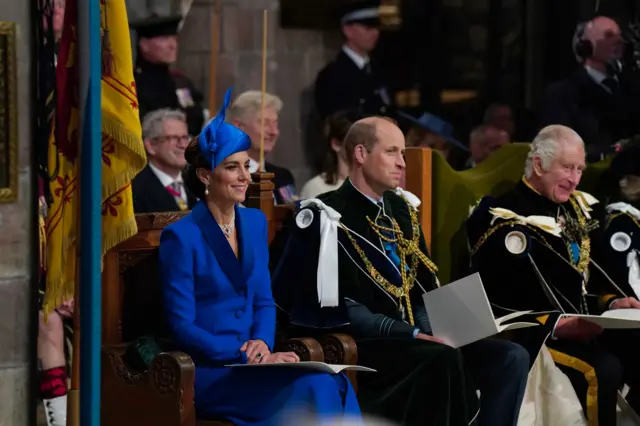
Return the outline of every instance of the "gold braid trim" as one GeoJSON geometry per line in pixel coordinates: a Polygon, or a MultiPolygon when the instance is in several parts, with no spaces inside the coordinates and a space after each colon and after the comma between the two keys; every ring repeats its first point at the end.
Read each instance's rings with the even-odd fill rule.
{"type": "MultiPolygon", "coordinates": [[[[522,223],[516,220],[506,220],[488,229],[480,238],[471,251],[471,257],[475,254],[492,234],[504,226],[512,226],[517,225],[522,226],[532,231],[541,242],[560,257],[564,257],[554,249],[539,231],[530,225],[522,223]]],[[[590,262],[590,240],[588,232],[584,232],[580,241],[580,257],[578,263],[574,266],[573,259],[573,253],[571,249],[571,242],[564,238],[562,238],[567,248],[569,256],[569,262],[573,268],[582,274],[587,270],[590,262]]],[[[576,214],[578,223],[582,229],[586,229],[587,225],[587,221],[577,201],[573,195],[570,199],[572,207],[576,214]]]]}
{"type": "Polygon", "coordinates": [[[516,225],[525,227],[534,233],[539,238],[541,242],[555,252],[553,248],[544,237],[540,231],[535,227],[531,225],[525,224],[517,220],[507,220],[496,225],[491,227],[488,231],[483,234],[478,241],[474,246],[471,252],[471,257],[475,254],[487,240],[490,236],[501,228],[507,226],[512,226],[516,225]]]}
{"type": "MultiPolygon", "coordinates": [[[[572,195],[570,198],[571,205],[577,217],[578,223],[583,231],[580,240],[580,256],[577,264],[575,267],[579,272],[584,273],[588,268],[590,261],[590,239],[588,231],[586,230],[587,222],[586,218],[576,198],[572,195]]],[[[573,262],[573,252],[572,252],[570,242],[565,240],[569,252],[570,258],[573,262]]]]}
{"type": "Polygon", "coordinates": [[[639,229],[640,227],[640,222],[632,215],[626,212],[617,212],[619,213],[612,214],[608,216],[606,221],[605,228],[605,229],[608,228],[612,221],[618,217],[623,216],[628,216],[639,229]]]}
{"type": "MultiPolygon", "coordinates": [[[[420,226],[415,209],[407,203],[411,218],[413,235],[411,239],[406,239],[396,220],[391,218],[392,228],[379,225],[366,216],[367,221],[377,235],[384,241],[397,244],[400,261],[400,270],[402,282],[402,287],[395,286],[382,276],[373,265],[346,226],[341,226],[363,262],[368,273],[386,292],[398,299],[398,305],[404,315],[404,305],[406,307],[410,325],[415,325],[410,298],[410,292],[414,285],[416,279],[418,266],[420,262],[433,274],[437,274],[437,266],[419,249],[420,233],[420,226]],[[394,232],[396,237],[390,238],[383,235],[382,231],[394,232]],[[410,267],[407,269],[407,258],[410,258],[410,267]]],[[[436,276],[436,284],[438,283],[436,276]]]]}

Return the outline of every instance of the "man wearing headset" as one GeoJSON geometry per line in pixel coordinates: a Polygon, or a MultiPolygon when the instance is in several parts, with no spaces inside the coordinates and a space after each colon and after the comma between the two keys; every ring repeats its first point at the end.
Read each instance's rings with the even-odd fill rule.
{"type": "Polygon", "coordinates": [[[624,52],[624,42],[619,25],[613,20],[604,16],[599,16],[578,25],[573,38],[573,51],[581,67],[576,73],[568,78],[552,84],[547,88],[543,100],[541,112],[541,127],[553,124],[562,124],[576,131],[585,142],[588,162],[597,162],[613,152],[613,146],[622,139],[635,135],[639,131],[638,106],[639,94],[632,91],[628,83],[621,73],[621,59],[624,52]]]}

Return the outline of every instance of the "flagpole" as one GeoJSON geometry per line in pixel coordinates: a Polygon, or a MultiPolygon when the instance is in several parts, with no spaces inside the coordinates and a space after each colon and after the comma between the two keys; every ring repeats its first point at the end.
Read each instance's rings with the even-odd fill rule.
{"type": "Polygon", "coordinates": [[[80,123],[81,127],[80,160],[80,228],[79,237],[80,287],[80,329],[82,337],[80,343],[80,425],[85,426],[100,426],[100,357],[101,335],[101,266],[102,244],[102,216],[101,212],[102,192],[102,157],[101,108],[101,30],[100,7],[102,2],[97,0],[80,1],[78,3],[78,21],[80,97],[80,123]]]}
{"type": "Polygon", "coordinates": [[[209,102],[208,106],[209,110],[209,119],[216,117],[217,87],[217,65],[219,53],[220,12],[220,0],[215,0],[212,12],[211,49],[209,69],[209,102]]]}
{"type": "Polygon", "coordinates": [[[260,120],[261,125],[260,132],[260,165],[259,172],[265,172],[264,148],[265,130],[264,114],[266,95],[267,51],[267,40],[268,30],[267,32],[268,19],[267,10],[264,8],[263,15],[263,23],[262,46],[262,59],[261,82],[262,83],[261,90],[261,97],[260,120]]]}

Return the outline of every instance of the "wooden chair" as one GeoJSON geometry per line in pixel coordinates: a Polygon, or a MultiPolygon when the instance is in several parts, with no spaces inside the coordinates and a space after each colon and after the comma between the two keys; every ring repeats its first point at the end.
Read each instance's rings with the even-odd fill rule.
{"type": "MultiPolygon", "coordinates": [[[[523,175],[525,161],[529,150],[529,143],[513,143],[499,149],[477,167],[463,171],[454,171],[441,154],[428,148],[407,148],[406,153],[406,180],[405,189],[413,193],[421,199],[420,218],[431,257],[439,268],[439,278],[443,284],[459,278],[466,272],[469,260],[466,234],[464,224],[473,206],[485,195],[497,196],[510,190],[519,182],[523,175]]],[[[579,189],[596,194],[600,177],[609,164],[608,159],[588,166],[584,174],[579,189]]]]}
{"type": "MultiPolygon", "coordinates": [[[[248,191],[246,206],[259,209],[264,212],[269,222],[269,240],[270,246],[277,233],[293,223],[293,217],[295,210],[295,204],[282,205],[274,206],[272,192],[274,188],[272,173],[257,173],[252,176],[253,182],[248,191]]],[[[342,333],[328,333],[317,337],[322,347],[326,363],[355,365],[357,361],[357,348],[354,338],[342,333]]],[[[346,373],[350,380],[353,387],[357,390],[356,372],[350,371],[346,373]]]]}
{"type": "MultiPolygon", "coordinates": [[[[125,361],[127,352],[131,349],[131,342],[142,336],[167,336],[163,318],[157,267],[157,250],[160,240],[160,234],[164,227],[181,218],[187,213],[160,213],[137,215],[138,234],[106,253],[102,278],[103,287],[102,337],[102,376],[101,423],[106,426],[123,426],[147,424],[162,426],[232,425],[225,421],[197,421],[194,406],[194,390],[195,366],[187,354],[175,351],[164,352],[155,357],[148,368],[135,370],[125,361]]],[[[305,361],[323,361],[340,364],[356,362],[355,344],[350,337],[343,335],[327,335],[319,342],[311,338],[280,339],[276,344],[276,350],[295,351],[305,361]]],[[[273,202],[266,203],[273,185],[270,181],[273,175],[259,174],[254,177],[248,204],[262,208],[269,221],[269,233],[272,237],[286,215],[287,207],[273,209],[273,202]]]]}

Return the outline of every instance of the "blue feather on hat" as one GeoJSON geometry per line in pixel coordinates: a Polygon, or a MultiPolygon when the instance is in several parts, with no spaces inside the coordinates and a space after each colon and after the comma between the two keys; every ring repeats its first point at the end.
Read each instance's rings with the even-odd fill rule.
{"type": "Polygon", "coordinates": [[[225,160],[228,157],[236,153],[249,150],[251,146],[251,140],[247,134],[230,123],[225,122],[226,110],[230,102],[232,90],[230,87],[225,95],[223,106],[217,115],[202,130],[198,138],[199,145],[201,152],[210,165],[212,170],[225,160]]]}

